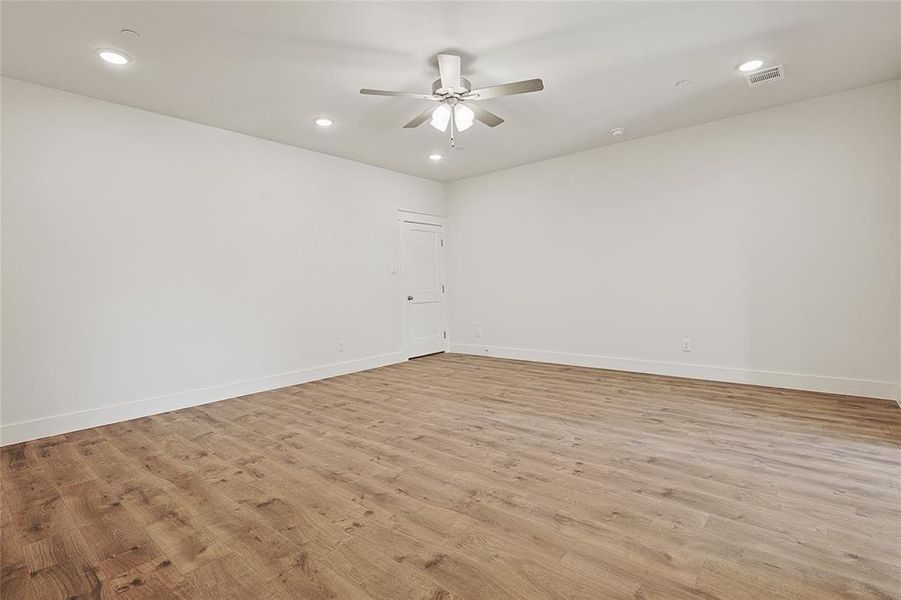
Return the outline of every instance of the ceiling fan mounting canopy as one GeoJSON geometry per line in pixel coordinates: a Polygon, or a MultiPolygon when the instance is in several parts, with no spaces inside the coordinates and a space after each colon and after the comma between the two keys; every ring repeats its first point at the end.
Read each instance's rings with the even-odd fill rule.
{"type": "Polygon", "coordinates": [[[441,131],[446,131],[449,124],[451,146],[455,145],[455,131],[465,131],[476,120],[490,127],[495,127],[504,122],[501,118],[478,105],[478,101],[498,97],[544,90],[542,79],[534,79],[474,89],[470,81],[461,76],[461,59],[458,55],[438,54],[437,59],[440,78],[432,83],[432,93],[402,92],[361,88],[360,93],[366,95],[407,97],[433,101],[439,103],[424,111],[405,124],[403,128],[416,128],[428,119],[433,127],[441,131]]]}

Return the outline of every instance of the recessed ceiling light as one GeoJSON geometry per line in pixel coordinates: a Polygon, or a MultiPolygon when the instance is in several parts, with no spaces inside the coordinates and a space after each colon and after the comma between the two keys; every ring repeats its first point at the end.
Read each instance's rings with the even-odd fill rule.
{"type": "Polygon", "coordinates": [[[333,125],[334,121],[327,117],[318,117],[313,120],[314,124],[320,127],[329,127],[333,125]]]}
{"type": "Polygon", "coordinates": [[[443,159],[443,155],[435,153],[428,155],[429,159],[433,161],[439,161],[443,159]]]}
{"type": "Polygon", "coordinates": [[[124,65],[130,62],[130,57],[121,51],[110,49],[98,49],[97,54],[101,59],[108,63],[116,65],[124,65]]]}
{"type": "Polygon", "coordinates": [[[764,65],[764,61],[759,59],[754,59],[745,62],[739,65],[738,69],[743,72],[750,72],[755,70],[764,65]]]}
{"type": "Polygon", "coordinates": [[[617,136],[621,136],[625,134],[625,129],[623,128],[615,128],[610,131],[610,135],[617,136]]]}

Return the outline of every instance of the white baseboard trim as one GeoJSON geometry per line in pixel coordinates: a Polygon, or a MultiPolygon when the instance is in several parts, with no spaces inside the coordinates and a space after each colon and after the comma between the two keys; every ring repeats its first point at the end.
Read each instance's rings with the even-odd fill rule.
{"type": "Polygon", "coordinates": [[[242,396],[389,365],[405,361],[407,356],[402,353],[393,353],[305,369],[166,395],[142,399],[119,404],[14,423],[0,425],[0,445],[6,445],[133,419],[242,396]]]}
{"type": "Polygon", "coordinates": [[[855,379],[772,371],[753,370],[725,367],[581,354],[468,344],[450,343],[449,352],[577,366],[689,378],[723,382],[736,383],[883,399],[898,400],[898,382],[855,379]]]}

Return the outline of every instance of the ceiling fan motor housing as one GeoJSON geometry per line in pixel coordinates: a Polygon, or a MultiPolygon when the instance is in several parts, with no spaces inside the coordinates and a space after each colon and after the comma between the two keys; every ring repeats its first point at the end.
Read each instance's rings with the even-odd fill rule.
{"type": "MultiPolygon", "coordinates": [[[[460,84],[463,89],[455,92],[459,95],[467,93],[472,90],[472,86],[470,81],[468,79],[461,77],[460,80],[460,84]]],[[[432,93],[437,94],[439,89],[442,89],[441,83],[441,79],[435,80],[432,85],[432,93]]],[[[438,94],[441,95],[446,95],[444,94],[438,94]]]]}

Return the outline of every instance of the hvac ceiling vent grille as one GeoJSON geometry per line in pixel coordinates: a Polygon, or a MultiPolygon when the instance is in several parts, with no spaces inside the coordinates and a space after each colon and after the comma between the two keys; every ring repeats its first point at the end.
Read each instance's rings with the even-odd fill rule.
{"type": "Polygon", "coordinates": [[[747,74],[745,76],[748,86],[752,88],[782,80],[785,76],[784,69],[784,65],[778,65],[747,74]]]}

